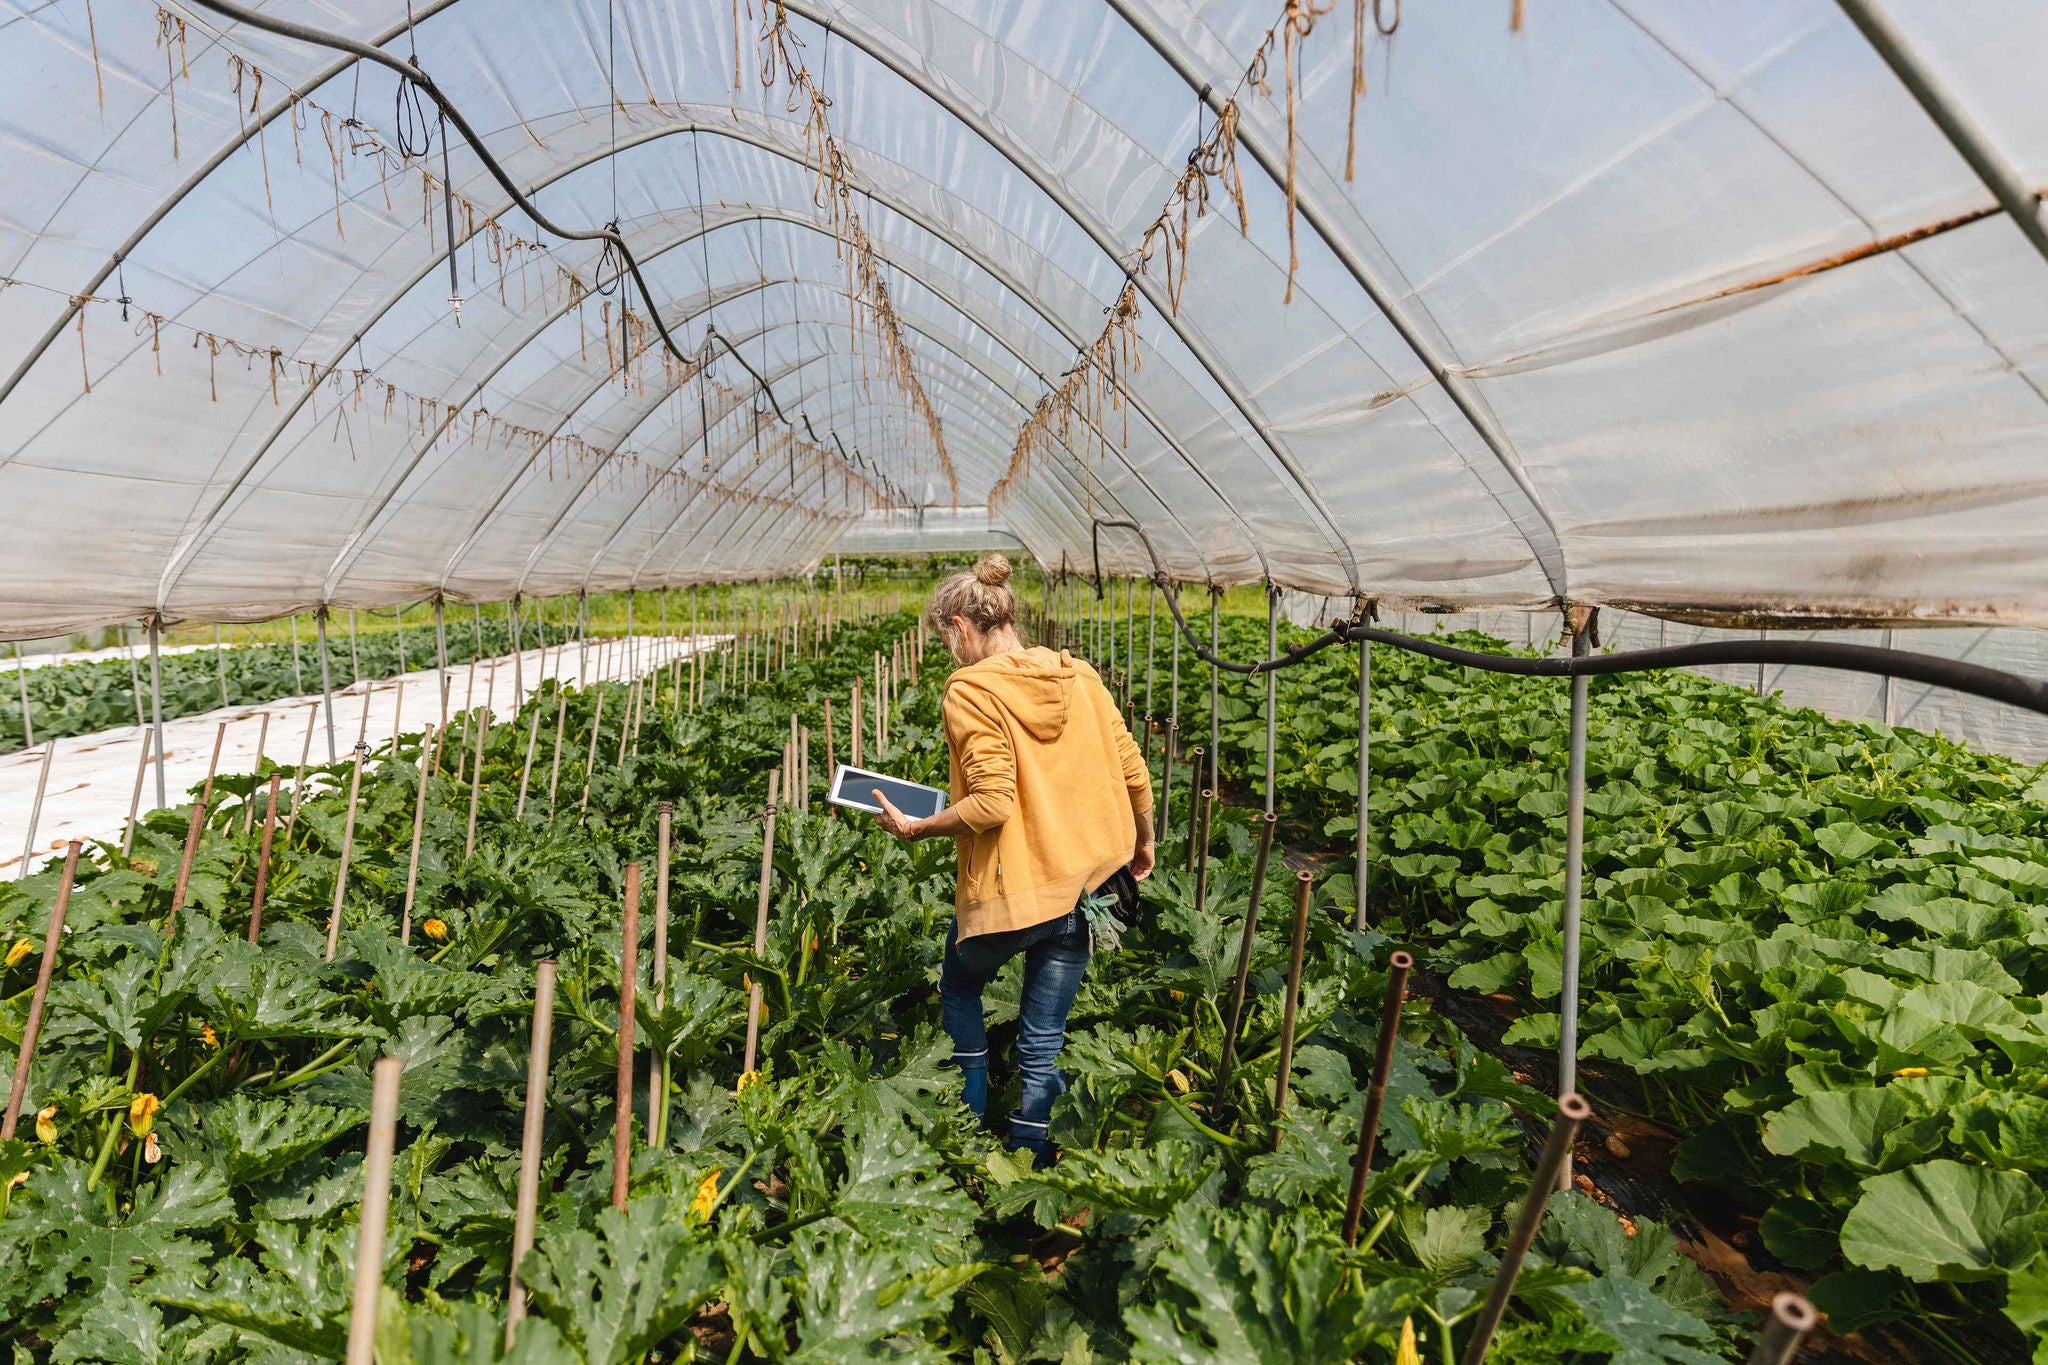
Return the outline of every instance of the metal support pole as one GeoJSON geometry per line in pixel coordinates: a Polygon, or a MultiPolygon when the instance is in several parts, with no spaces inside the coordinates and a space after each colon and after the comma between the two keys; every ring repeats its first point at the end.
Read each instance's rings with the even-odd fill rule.
{"type": "Polygon", "coordinates": [[[46,742],[28,823],[26,840],[16,881],[24,881],[28,876],[47,784],[55,752],[55,739],[46,742]]]}
{"type": "MultiPolygon", "coordinates": [[[[1277,670],[1266,673],[1265,810],[1269,815],[1275,812],[1277,711],[1277,670]]],[[[1277,615],[1280,590],[1277,586],[1268,584],[1269,600],[1267,658],[1277,657],[1277,615]]]]}
{"type": "Polygon", "coordinates": [[[2041,215],[2041,198],[1995,148],[1987,134],[1966,111],[1958,97],[1914,50],[1877,0],[1838,0],[1838,4],[2007,212],[2037,251],[2048,258],[2048,227],[2041,215]]]}
{"type": "Polygon", "coordinates": [[[1367,926],[1370,882],[1369,853],[1370,721],[1371,677],[1371,641],[1362,639],[1359,644],[1359,705],[1357,771],[1357,817],[1355,863],[1355,927],[1362,930],[1367,926]]]}
{"type": "Polygon", "coordinates": [[[1154,713],[1154,664],[1156,645],[1156,617],[1158,593],[1157,583],[1152,583],[1149,588],[1148,601],[1148,641],[1145,679],[1144,730],[1144,752],[1149,760],[1150,735],[1154,713]]]}
{"type": "MultiPolygon", "coordinates": [[[[1895,681],[1889,673],[1881,676],[1880,705],[1880,714],[1883,724],[1889,728],[1894,724],[1895,708],[1895,681]]],[[[1882,636],[1882,647],[1889,650],[1894,647],[1894,630],[1886,627],[1882,636]]]]}
{"type": "Polygon", "coordinates": [[[433,600],[437,658],[437,685],[440,696],[439,724],[445,730],[447,722],[447,708],[449,684],[447,676],[448,662],[443,595],[437,591],[433,600]]]}
{"type": "Polygon", "coordinates": [[[167,804],[164,765],[164,728],[160,665],[161,615],[153,612],[148,618],[150,669],[150,700],[157,766],[156,779],[156,809],[163,809],[167,804]]]}
{"type": "Polygon", "coordinates": [[[19,641],[12,645],[16,669],[24,733],[24,748],[34,748],[32,712],[26,680],[26,672],[19,641]]]}
{"type": "Polygon", "coordinates": [[[1174,768],[1177,759],[1178,735],[1178,709],[1180,698],[1180,686],[1181,632],[1177,629],[1170,632],[1172,639],[1169,697],[1169,715],[1164,745],[1162,790],[1159,825],[1162,830],[1170,828],[1172,816],[1170,807],[1174,768]]]}
{"type": "MultiPolygon", "coordinates": [[[[1212,663],[1209,668],[1210,676],[1208,770],[1206,785],[1210,791],[1220,790],[1220,670],[1212,663]]],[[[1220,657],[1220,610],[1221,590],[1211,586],[1211,655],[1220,657]]]]}
{"type": "Polygon", "coordinates": [[[315,612],[320,660],[321,677],[326,723],[328,760],[330,764],[336,761],[336,740],[334,722],[334,711],[327,634],[328,607],[324,604],[315,612]]]}
{"type": "Polygon", "coordinates": [[[297,627],[297,615],[295,611],[289,619],[296,694],[303,695],[304,688],[299,637],[297,627]]]}
{"type": "Polygon", "coordinates": [[[521,650],[521,634],[518,607],[519,598],[516,592],[506,603],[510,648],[513,664],[515,689],[514,704],[511,711],[516,712],[523,703],[523,660],[521,650]]]}
{"type": "Polygon", "coordinates": [[[348,614],[349,643],[351,654],[351,686],[361,679],[362,673],[359,654],[357,612],[352,608],[348,614]]]}
{"type": "Polygon", "coordinates": [[[225,661],[219,625],[216,621],[213,626],[214,641],[219,697],[223,709],[229,706],[225,661]]]}
{"type": "MultiPolygon", "coordinates": [[[[1581,951],[1582,891],[1587,736],[1588,678],[1579,674],[1571,680],[1564,902],[1562,929],[1562,975],[1558,1085],[1561,1095],[1575,1091],[1581,951]]],[[[1575,657],[1591,652],[1590,621],[1573,634],[1572,647],[1575,657]]],[[[1558,1176],[1558,1188],[1569,1188],[1571,1173],[1570,1152],[1566,1150],[1558,1176]]]]}

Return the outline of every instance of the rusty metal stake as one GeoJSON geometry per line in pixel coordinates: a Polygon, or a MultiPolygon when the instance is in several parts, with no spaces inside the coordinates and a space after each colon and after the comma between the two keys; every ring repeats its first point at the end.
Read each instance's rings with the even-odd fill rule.
{"type": "Polygon", "coordinates": [[[1272,1144],[1277,1151],[1282,1135],[1281,1121],[1288,1093],[1309,912],[1313,882],[1311,873],[1303,871],[1296,874],[1296,899],[1279,1055],[1279,1067],[1276,1079],[1272,1144]]]}
{"type": "Polygon", "coordinates": [[[1557,1184],[1580,1124],[1591,1116],[1590,1106],[1578,1095],[1569,1091],[1560,1097],[1556,1117],[1534,1172],[1529,1189],[1503,1252],[1493,1281],[1462,1358],[1462,1365],[1478,1365],[1485,1357],[1507,1307],[1513,1286],[1557,1184]]]}
{"type": "Polygon", "coordinates": [[[1203,747],[1197,746],[1188,752],[1188,758],[1191,768],[1185,844],[1185,872],[1190,875],[1194,874],[1199,831],[1199,821],[1203,798],[1207,796],[1209,789],[1200,787],[1203,747]]]}
{"type": "MultiPolygon", "coordinates": [[[[768,798],[764,813],[765,821],[753,951],[758,956],[765,954],[771,893],[772,864],[778,791],[778,774],[770,772],[768,782],[768,798]]],[[[763,988],[759,981],[752,981],[749,989],[747,1025],[743,1059],[743,1072],[755,1071],[759,1032],[759,1020],[763,988]]]]}
{"type": "Polygon", "coordinates": [[[1781,1291],[1773,1296],[1770,1314],[1748,1360],[1748,1365],[1790,1365],[1806,1335],[1818,1324],[1819,1315],[1810,1301],[1795,1292],[1781,1291]]]}
{"type": "Polygon", "coordinates": [[[1216,1099],[1219,1104],[1225,1101],[1243,1019],[1249,969],[1260,913],[1274,831],[1277,821],[1277,816],[1261,813],[1260,830],[1249,899],[1231,993],[1227,1029],[1215,1086],[1216,1099]]]}
{"type": "Polygon", "coordinates": [[[612,1207],[622,1210],[626,1209],[630,1176],[634,1034],[637,975],[638,906],[640,886],[640,864],[633,862],[625,865],[620,978],[620,1008],[617,1043],[618,1050],[613,1154],[614,1164],[611,1194],[612,1207]]]}
{"type": "Polygon", "coordinates": [[[555,959],[545,959],[537,964],[534,1007],[530,1039],[529,1063],[510,1266],[506,1343],[508,1350],[526,1313],[526,1294],[517,1269],[534,1244],[535,1234],[557,968],[555,959]]]}
{"type": "Polygon", "coordinates": [[[1213,815],[1216,802],[1214,790],[1204,790],[1201,794],[1199,821],[1199,849],[1197,855],[1195,902],[1195,913],[1198,918],[1205,912],[1213,815]]]}
{"type": "Polygon", "coordinates": [[[10,1140],[14,1134],[22,1106],[70,898],[82,845],[82,841],[74,840],[68,843],[61,877],[48,926],[4,1116],[0,1121],[0,1142],[10,1140]]]}
{"type": "Polygon", "coordinates": [[[1414,962],[1410,953],[1398,950],[1390,954],[1388,984],[1383,1003],[1373,1071],[1357,1143],[1342,1235],[1347,1246],[1355,1246],[1398,1031],[1408,976],[1414,962]]]}
{"type": "Polygon", "coordinates": [[[268,790],[268,801],[255,878],[251,913],[246,940],[252,944],[258,941],[272,853],[282,776],[281,771],[272,773],[268,790]]]}

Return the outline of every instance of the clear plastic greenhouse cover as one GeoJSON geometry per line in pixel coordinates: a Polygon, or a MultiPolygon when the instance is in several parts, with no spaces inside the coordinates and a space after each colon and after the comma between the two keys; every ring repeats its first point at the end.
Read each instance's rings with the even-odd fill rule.
{"type": "MultiPolygon", "coordinates": [[[[2048,261],[1842,7],[1822,0],[1510,0],[1403,7],[1155,0],[791,0],[785,4],[616,0],[275,0],[260,12],[374,44],[426,70],[545,215],[580,229],[616,222],[680,351],[662,345],[614,251],[544,232],[393,71],[178,0],[12,0],[0,22],[0,634],[28,635],[157,613],[192,618],[725,580],[804,568],[878,508],[986,506],[1043,562],[1087,566],[1095,518],[1139,521],[1172,574],[1432,608],[1530,608],[1562,599],[1704,615],[2016,624],[2048,619],[2048,261]]],[[[2033,0],[1883,0],[1890,24],[2030,196],[2048,181],[2048,8],[2033,0]]],[[[1106,569],[1150,568],[1134,537],[1105,533],[1106,569]]]]}

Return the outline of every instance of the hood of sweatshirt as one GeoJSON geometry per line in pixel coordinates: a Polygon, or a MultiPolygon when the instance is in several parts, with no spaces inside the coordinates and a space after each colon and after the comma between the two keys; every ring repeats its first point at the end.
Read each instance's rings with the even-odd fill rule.
{"type": "Polygon", "coordinates": [[[956,670],[948,680],[947,689],[960,688],[980,693],[1017,719],[1025,731],[1041,743],[1058,739],[1068,724],[1080,665],[1066,652],[1034,647],[998,655],[956,670]]]}

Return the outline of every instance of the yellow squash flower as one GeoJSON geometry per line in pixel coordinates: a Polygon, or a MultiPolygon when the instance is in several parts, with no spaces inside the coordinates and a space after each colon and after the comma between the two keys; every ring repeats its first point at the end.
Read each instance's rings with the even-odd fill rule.
{"type": "Polygon", "coordinates": [[[20,937],[9,948],[6,955],[6,965],[11,968],[34,951],[34,944],[28,937],[20,937]]]}
{"type": "Polygon", "coordinates": [[[1921,1078],[1929,1075],[1929,1068],[1917,1066],[1910,1066],[1895,1070],[1892,1075],[1897,1078],[1921,1078]]]}
{"type": "Polygon", "coordinates": [[[146,1162],[152,1165],[159,1163],[163,1156],[159,1134],[153,1131],[145,1138],[143,1155],[146,1162]]]}
{"type": "Polygon", "coordinates": [[[736,1095],[742,1093],[751,1085],[758,1082],[762,1079],[762,1074],[758,1069],[744,1072],[739,1078],[735,1088],[736,1095]]]}
{"type": "Polygon", "coordinates": [[[1422,1365],[1415,1328],[1411,1318],[1404,1318],[1395,1355],[1395,1365],[1422,1365]]]}
{"type": "Polygon", "coordinates": [[[719,1173],[715,1168],[704,1176],[698,1187],[690,1209],[691,1216],[700,1223],[708,1221],[714,1211],[718,1198],[718,1185],[719,1173]]]}
{"type": "Polygon", "coordinates": [[[1167,1080],[1178,1093],[1186,1094],[1190,1088],[1190,1082],[1187,1076],[1178,1069],[1172,1069],[1167,1074],[1167,1080]]]}
{"type": "Polygon", "coordinates": [[[60,1135],[56,1120],[58,1113],[58,1106],[52,1103],[39,1111],[36,1120],[36,1131],[38,1139],[46,1145],[55,1143],[60,1135]]]}
{"type": "Polygon", "coordinates": [[[444,942],[448,935],[448,929],[444,922],[438,918],[428,918],[421,924],[421,931],[427,937],[437,942],[444,942]]]}
{"type": "Polygon", "coordinates": [[[129,1106],[129,1127],[136,1137],[146,1137],[153,1129],[155,1117],[161,1106],[159,1098],[152,1093],[145,1092],[134,1095],[129,1106]]]}
{"type": "Polygon", "coordinates": [[[204,1023],[201,1028],[200,1037],[203,1044],[208,1048],[217,1049],[219,1045],[218,1037],[214,1028],[210,1023],[204,1023]]]}

